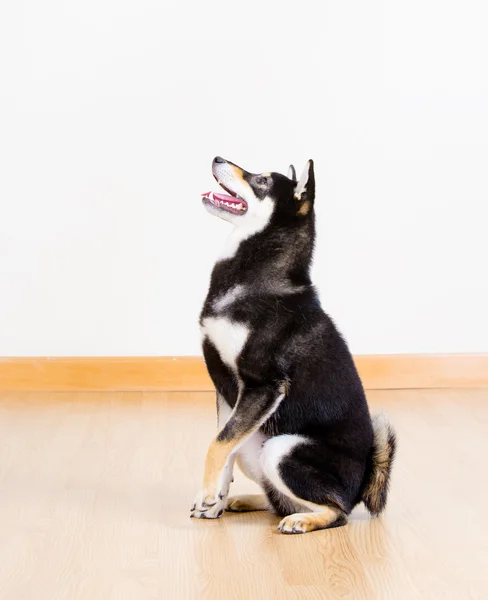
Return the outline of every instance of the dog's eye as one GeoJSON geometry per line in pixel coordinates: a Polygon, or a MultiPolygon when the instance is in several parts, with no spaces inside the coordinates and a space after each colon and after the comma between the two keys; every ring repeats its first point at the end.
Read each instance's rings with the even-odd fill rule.
{"type": "Polygon", "coordinates": [[[256,183],[259,185],[266,185],[268,182],[268,178],[263,176],[260,176],[256,178],[256,183]]]}

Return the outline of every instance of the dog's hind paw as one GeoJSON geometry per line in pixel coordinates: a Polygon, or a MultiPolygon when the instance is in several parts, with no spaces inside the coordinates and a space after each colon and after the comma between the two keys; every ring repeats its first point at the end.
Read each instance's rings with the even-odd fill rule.
{"type": "Polygon", "coordinates": [[[292,514],[282,519],[278,526],[280,532],[286,534],[296,534],[309,532],[317,530],[343,526],[347,523],[347,519],[344,514],[325,508],[323,512],[311,513],[298,513],[292,514]]]}
{"type": "Polygon", "coordinates": [[[244,496],[231,497],[228,501],[226,510],[230,512],[239,512],[262,511],[269,509],[269,503],[265,495],[242,495],[244,496]]]}

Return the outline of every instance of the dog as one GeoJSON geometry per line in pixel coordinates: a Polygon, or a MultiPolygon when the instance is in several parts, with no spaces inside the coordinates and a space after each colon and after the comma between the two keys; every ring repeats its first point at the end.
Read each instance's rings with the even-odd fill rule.
{"type": "Polygon", "coordinates": [[[219,156],[212,163],[213,176],[226,194],[207,192],[201,200],[209,213],[231,223],[233,228],[212,272],[208,293],[200,315],[203,354],[208,372],[216,389],[218,433],[209,446],[205,462],[203,483],[191,509],[191,517],[211,519],[221,517],[225,510],[238,512],[269,510],[282,517],[277,529],[286,534],[302,533],[345,525],[353,508],[362,501],[372,516],[379,515],[385,507],[396,446],[396,434],[384,413],[371,417],[361,380],[346,342],[329,316],[323,311],[310,277],[315,235],[315,186],[314,163],[310,159],[298,181],[294,167],[290,166],[287,176],[277,173],[252,174],[219,156]],[[235,461],[244,474],[262,487],[263,495],[228,497],[235,461]]]}

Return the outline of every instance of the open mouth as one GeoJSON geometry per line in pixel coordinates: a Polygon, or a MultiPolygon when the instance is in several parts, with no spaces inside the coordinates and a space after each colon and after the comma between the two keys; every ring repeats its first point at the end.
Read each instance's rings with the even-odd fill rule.
{"type": "Polygon", "coordinates": [[[248,207],[246,201],[240,197],[231,190],[218,181],[219,185],[229,194],[214,193],[212,191],[202,194],[202,201],[205,203],[210,204],[222,210],[238,215],[246,214],[248,207]]]}

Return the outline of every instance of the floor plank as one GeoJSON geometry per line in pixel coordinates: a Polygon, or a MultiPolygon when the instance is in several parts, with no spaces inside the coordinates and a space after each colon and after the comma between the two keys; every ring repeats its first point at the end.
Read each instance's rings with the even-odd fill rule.
{"type": "MultiPolygon", "coordinates": [[[[485,465],[488,448],[488,389],[375,391],[368,394],[372,411],[385,407],[398,433],[399,446],[388,509],[382,518],[371,521],[363,507],[356,509],[347,527],[298,536],[283,536],[275,529],[279,519],[267,513],[227,514],[217,521],[190,520],[189,509],[201,478],[205,451],[216,427],[213,395],[206,393],[1,393],[0,398],[0,599],[153,599],[286,598],[295,599],[487,599],[488,531],[487,521],[488,477],[485,465]]],[[[254,493],[258,488],[237,472],[232,493],[254,493]]]]}

